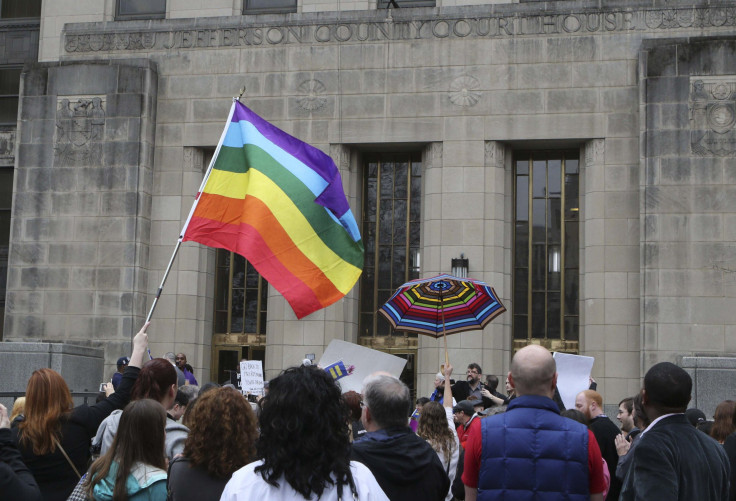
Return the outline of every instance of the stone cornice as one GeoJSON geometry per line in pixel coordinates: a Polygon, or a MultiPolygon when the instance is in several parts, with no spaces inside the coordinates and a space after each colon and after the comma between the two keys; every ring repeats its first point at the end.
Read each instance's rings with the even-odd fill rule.
{"type": "Polygon", "coordinates": [[[591,34],[672,31],[683,29],[710,29],[736,26],[736,6],[731,3],[720,6],[706,6],[674,8],[590,8],[563,12],[551,10],[474,9],[460,8],[450,11],[431,9],[403,9],[394,14],[383,11],[365,11],[348,15],[341,13],[323,13],[319,15],[249,16],[125,22],[67,24],[63,33],[63,48],[66,54],[129,51],[146,52],[205,48],[400,41],[452,38],[509,38],[529,36],[565,36],[591,34]]]}

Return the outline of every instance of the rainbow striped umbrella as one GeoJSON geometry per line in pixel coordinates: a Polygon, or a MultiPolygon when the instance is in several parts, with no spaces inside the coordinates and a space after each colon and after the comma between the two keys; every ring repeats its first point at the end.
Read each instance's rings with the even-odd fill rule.
{"type": "Polygon", "coordinates": [[[481,281],[444,274],[430,278],[414,280],[403,284],[379,310],[388,320],[396,330],[414,332],[438,338],[443,335],[484,328],[487,324],[506,310],[492,287],[481,281]]]}

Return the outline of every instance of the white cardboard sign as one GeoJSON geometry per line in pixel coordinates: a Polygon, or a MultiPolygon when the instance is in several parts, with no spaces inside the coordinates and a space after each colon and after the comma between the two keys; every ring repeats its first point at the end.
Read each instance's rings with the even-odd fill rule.
{"type": "Polygon", "coordinates": [[[244,395],[248,393],[262,396],[264,384],[263,376],[262,363],[260,360],[244,360],[240,362],[241,384],[241,388],[244,395]]]}
{"type": "Polygon", "coordinates": [[[567,409],[575,409],[575,399],[578,393],[588,389],[590,384],[589,380],[594,362],[594,358],[592,357],[555,352],[553,354],[556,364],[558,376],[557,387],[563,402],[567,409]]]}
{"type": "Polygon", "coordinates": [[[352,391],[361,392],[363,379],[373,373],[379,371],[384,371],[399,377],[406,363],[406,359],[341,340],[332,340],[317,364],[324,368],[338,361],[342,361],[346,367],[353,366],[353,372],[349,375],[336,381],[340,384],[342,392],[352,391]]]}

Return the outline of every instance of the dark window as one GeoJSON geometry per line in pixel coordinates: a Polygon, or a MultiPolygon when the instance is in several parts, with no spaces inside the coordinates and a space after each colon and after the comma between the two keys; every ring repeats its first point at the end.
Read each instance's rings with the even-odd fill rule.
{"type": "Polygon", "coordinates": [[[10,225],[13,189],[13,178],[14,172],[12,167],[0,167],[0,340],[3,336],[3,331],[5,307],[6,287],[6,283],[8,268],[8,256],[10,232],[10,225]]]}
{"type": "Polygon", "coordinates": [[[241,256],[227,250],[217,249],[217,256],[215,295],[215,334],[260,334],[265,335],[267,311],[268,285],[252,265],[241,256]]]}
{"type": "MultiPolygon", "coordinates": [[[[435,7],[436,3],[435,0],[394,0],[396,5],[392,5],[395,9],[397,4],[399,8],[412,7],[435,7]]],[[[377,7],[379,9],[385,9],[389,6],[390,0],[378,0],[377,7]]]]}
{"type": "MultiPolygon", "coordinates": [[[[393,336],[392,328],[383,316],[376,313],[379,307],[389,299],[395,289],[406,281],[419,278],[420,266],[420,241],[422,166],[420,153],[410,154],[382,155],[366,158],[363,185],[362,235],[364,240],[365,258],[360,284],[360,337],[393,336]]],[[[415,333],[408,337],[416,337],[415,333]]]]}
{"type": "Polygon", "coordinates": [[[578,190],[579,167],[578,152],[545,152],[517,153],[514,160],[515,194],[513,331],[516,348],[534,340],[556,351],[577,351],[579,320],[579,207],[578,190]]]}
{"type": "Polygon", "coordinates": [[[0,0],[0,18],[4,19],[23,18],[40,18],[41,14],[41,0],[0,0]]]}
{"type": "Polygon", "coordinates": [[[243,14],[279,13],[288,13],[297,12],[297,0],[244,0],[243,9],[243,14]]]}
{"type": "Polygon", "coordinates": [[[17,121],[20,75],[23,68],[0,68],[0,125],[16,125],[17,121]]]}
{"type": "Polygon", "coordinates": [[[166,12],[166,0],[117,0],[116,13],[116,20],[149,19],[161,19],[165,18],[166,12]]]}

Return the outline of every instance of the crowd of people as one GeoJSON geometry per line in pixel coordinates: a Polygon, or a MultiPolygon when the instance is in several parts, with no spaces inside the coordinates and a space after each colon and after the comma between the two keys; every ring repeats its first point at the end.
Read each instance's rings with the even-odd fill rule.
{"type": "Polygon", "coordinates": [[[25,394],[10,412],[0,404],[0,501],[60,501],[315,500],[416,501],[487,500],[736,500],[736,401],[721,402],[710,423],[698,409],[689,409],[693,381],[684,370],[668,362],[656,364],[646,373],[640,394],[620,400],[616,417],[620,427],[605,414],[603,399],[592,380],[590,389],[578,393],[574,409],[565,409],[559,396],[555,360],[544,347],[531,345],[518,351],[513,358],[504,393],[497,391],[498,377],[484,377],[479,364],[469,364],[465,378],[452,382],[453,366],[445,364],[435,378],[435,390],[427,397],[413,401],[408,387],[394,375],[378,372],[363,380],[362,391],[342,393],[338,381],[321,368],[307,364],[289,368],[269,382],[267,395],[254,405],[230,385],[207,384],[199,387],[182,353],[144,361],[148,343],[146,324],[134,338],[132,354],[118,360],[118,371],[106,393],[94,405],[74,407],[66,381],[52,369],[42,368],[32,372],[25,394]]]}

